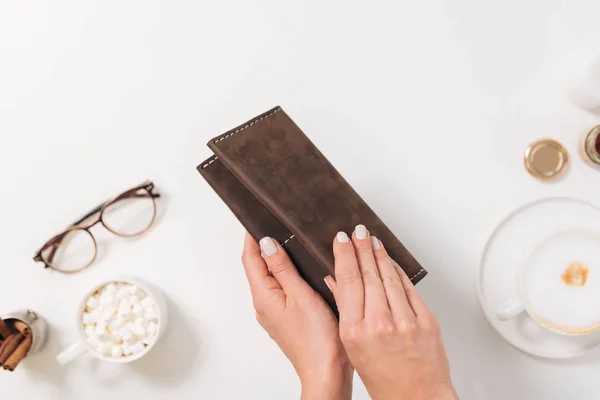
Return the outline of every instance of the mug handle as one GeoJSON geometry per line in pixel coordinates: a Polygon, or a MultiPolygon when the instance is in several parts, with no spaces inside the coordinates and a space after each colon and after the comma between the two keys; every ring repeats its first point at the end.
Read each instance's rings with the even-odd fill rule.
{"type": "Polygon", "coordinates": [[[506,300],[496,311],[496,315],[499,321],[506,321],[520,314],[526,310],[518,296],[515,296],[506,300]]]}
{"type": "Polygon", "coordinates": [[[69,347],[67,348],[57,355],[56,359],[60,365],[64,365],[71,362],[80,356],[88,352],[87,348],[82,340],[79,340],[69,347]]]}

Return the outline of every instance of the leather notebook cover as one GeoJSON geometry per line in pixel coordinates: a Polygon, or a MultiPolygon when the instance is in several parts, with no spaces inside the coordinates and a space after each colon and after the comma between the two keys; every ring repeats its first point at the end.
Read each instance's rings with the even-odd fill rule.
{"type": "Polygon", "coordinates": [[[406,272],[414,285],[427,274],[418,262],[281,108],[277,107],[211,140],[208,145],[214,154],[196,168],[249,232],[257,241],[267,235],[279,241],[288,253],[303,277],[327,302],[337,315],[334,298],[322,279],[329,274],[334,276],[334,261],[332,251],[333,239],[338,231],[352,232],[356,224],[364,224],[373,236],[381,240],[389,254],[406,272]]]}

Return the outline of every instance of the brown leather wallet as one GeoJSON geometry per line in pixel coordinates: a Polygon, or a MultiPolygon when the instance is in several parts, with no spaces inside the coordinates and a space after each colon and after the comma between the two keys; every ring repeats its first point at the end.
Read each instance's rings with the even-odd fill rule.
{"type": "Polygon", "coordinates": [[[371,234],[379,238],[392,258],[405,270],[414,285],[427,274],[418,262],[281,108],[277,107],[211,140],[208,145],[214,154],[196,168],[256,240],[269,236],[279,241],[286,250],[302,276],[327,302],[337,315],[334,298],[322,279],[328,275],[334,276],[334,261],[332,251],[333,239],[338,231],[344,231],[350,234],[358,223],[366,225],[371,234]]]}

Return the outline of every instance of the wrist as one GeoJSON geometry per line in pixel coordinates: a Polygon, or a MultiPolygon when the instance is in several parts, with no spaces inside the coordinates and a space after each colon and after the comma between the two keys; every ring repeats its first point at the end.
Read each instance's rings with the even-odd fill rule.
{"type": "Polygon", "coordinates": [[[399,398],[405,399],[403,398],[418,400],[460,400],[452,384],[442,386],[429,388],[422,386],[418,386],[402,385],[403,389],[397,387],[386,387],[386,385],[372,385],[371,389],[377,388],[377,390],[370,390],[369,386],[366,387],[373,400],[395,400],[399,398]]]}
{"type": "Polygon", "coordinates": [[[346,379],[335,382],[311,382],[306,384],[302,383],[302,389],[301,400],[350,400],[352,397],[352,383],[351,379],[346,379]]]}
{"type": "Polygon", "coordinates": [[[301,400],[349,400],[352,396],[352,385],[353,371],[349,363],[347,362],[339,362],[335,365],[324,369],[314,370],[310,373],[300,377],[302,388],[302,393],[301,400]]]}
{"type": "Polygon", "coordinates": [[[459,400],[458,396],[453,386],[450,384],[448,387],[435,393],[431,398],[433,400],[459,400]]]}

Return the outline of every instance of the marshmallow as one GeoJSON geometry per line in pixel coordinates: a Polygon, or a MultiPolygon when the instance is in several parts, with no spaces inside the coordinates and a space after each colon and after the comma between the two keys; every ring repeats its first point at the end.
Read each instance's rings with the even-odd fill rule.
{"type": "Polygon", "coordinates": [[[116,297],[114,294],[108,293],[103,293],[100,298],[100,305],[106,306],[107,305],[114,305],[116,302],[116,297]]]}
{"type": "Polygon", "coordinates": [[[96,313],[84,312],[82,315],[82,323],[85,325],[91,324],[96,322],[98,318],[96,313]]]}
{"type": "Polygon", "coordinates": [[[148,321],[143,318],[139,317],[133,322],[137,325],[138,325],[142,326],[146,331],[147,329],[149,324],[148,321]]]}
{"type": "Polygon", "coordinates": [[[145,292],[140,288],[136,285],[133,285],[129,287],[129,293],[134,296],[136,296],[140,298],[144,296],[145,294],[145,292]]]}
{"type": "Polygon", "coordinates": [[[126,301],[122,301],[119,306],[118,310],[117,311],[118,315],[119,315],[125,319],[131,315],[132,313],[132,309],[130,303],[126,301]]]}
{"type": "Polygon", "coordinates": [[[145,311],[145,309],[139,302],[133,306],[132,310],[135,315],[138,316],[138,317],[143,315],[145,311]]]}
{"type": "Polygon", "coordinates": [[[116,296],[119,301],[121,301],[130,297],[129,292],[127,287],[126,287],[119,289],[116,296]]]}
{"type": "Polygon", "coordinates": [[[127,341],[123,341],[129,345],[133,345],[139,341],[141,339],[136,336],[132,335],[127,341]]]}
{"type": "Polygon", "coordinates": [[[110,306],[106,306],[103,310],[102,317],[104,321],[108,321],[112,319],[114,317],[117,310],[115,306],[113,305],[108,305],[110,306]]]}
{"type": "Polygon", "coordinates": [[[113,340],[115,344],[121,344],[124,342],[121,336],[119,331],[114,331],[110,333],[110,336],[113,340]]]}
{"type": "Polygon", "coordinates": [[[89,339],[89,337],[96,336],[95,331],[95,330],[94,326],[90,325],[86,325],[84,329],[85,336],[86,335],[89,339]]]}
{"type": "Polygon", "coordinates": [[[144,316],[146,320],[151,321],[149,320],[154,320],[158,318],[158,313],[155,307],[145,308],[145,312],[144,316]]]}
{"type": "Polygon", "coordinates": [[[91,313],[91,318],[95,320],[95,322],[102,320],[102,308],[100,305],[98,308],[94,309],[91,313]]]}
{"type": "Polygon", "coordinates": [[[119,334],[123,341],[127,341],[131,339],[133,336],[132,332],[128,329],[125,327],[119,331],[119,334]]]}
{"type": "Polygon", "coordinates": [[[151,321],[152,322],[149,322],[147,327],[146,330],[150,335],[154,335],[157,331],[158,326],[155,322],[151,321]]]}
{"type": "Polygon", "coordinates": [[[98,296],[93,295],[87,300],[86,305],[88,308],[93,309],[99,306],[99,300],[98,296]]]}
{"type": "Polygon", "coordinates": [[[142,343],[138,342],[137,343],[130,347],[132,354],[137,354],[143,351],[144,351],[145,347],[142,343]]]}
{"type": "Polygon", "coordinates": [[[122,347],[123,348],[123,352],[125,355],[129,355],[133,354],[132,346],[126,343],[124,343],[122,347]]]}
{"type": "Polygon", "coordinates": [[[99,344],[98,344],[96,348],[99,354],[104,355],[104,356],[109,355],[111,354],[112,346],[110,343],[104,342],[99,344]]]}
{"type": "Polygon", "coordinates": [[[115,284],[114,283],[110,283],[105,286],[103,291],[108,293],[112,293],[113,294],[117,292],[117,288],[115,284]]]}
{"type": "Polygon", "coordinates": [[[119,308],[130,308],[132,307],[132,303],[130,302],[129,297],[127,297],[122,299],[118,301],[119,308]]]}
{"type": "Polygon", "coordinates": [[[118,358],[122,356],[123,356],[123,346],[117,345],[113,345],[111,351],[111,356],[114,358],[118,358]]]}
{"type": "Polygon", "coordinates": [[[103,321],[101,321],[96,325],[95,332],[97,336],[102,337],[107,333],[106,328],[107,327],[105,322],[103,321]]]}
{"type": "Polygon", "coordinates": [[[133,323],[130,322],[126,324],[128,330],[135,335],[139,337],[144,337],[145,335],[145,330],[143,326],[133,323]]]}
{"type": "Polygon", "coordinates": [[[96,332],[96,327],[92,325],[88,325],[84,327],[84,332],[87,338],[87,341],[94,346],[98,345],[100,342],[100,340],[96,332]]]}
{"type": "Polygon", "coordinates": [[[146,308],[150,308],[156,305],[150,296],[147,296],[141,301],[141,305],[145,307],[146,308]]]}
{"type": "Polygon", "coordinates": [[[110,325],[111,330],[116,331],[120,330],[124,325],[125,323],[123,319],[120,315],[118,315],[110,321],[110,325]]]}
{"type": "Polygon", "coordinates": [[[136,336],[131,336],[128,341],[124,342],[131,346],[132,346],[141,340],[140,339],[140,338],[136,336]]]}

